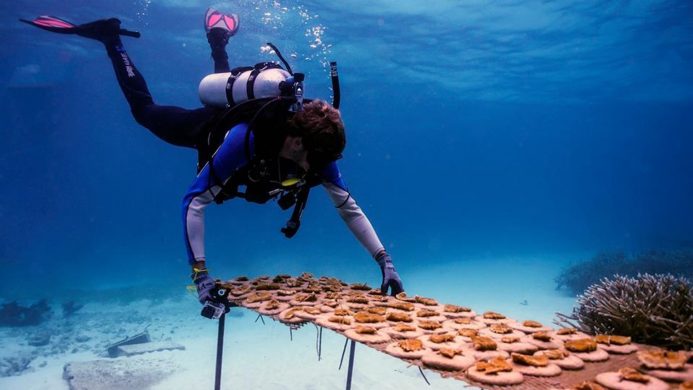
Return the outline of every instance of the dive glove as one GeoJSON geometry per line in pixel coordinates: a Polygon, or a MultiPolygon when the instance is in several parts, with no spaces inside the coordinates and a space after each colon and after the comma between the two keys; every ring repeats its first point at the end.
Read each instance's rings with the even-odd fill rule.
{"type": "Polygon", "coordinates": [[[391,295],[393,296],[404,291],[402,282],[393,264],[390,256],[384,250],[375,258],[381,268],[382,278],[381,291],[382,295],[386,295],[391,288],[391,295]]]}
{"type": "Polygon", "coordinates": [[[206,272],[198,272],[194,277],[193,282],[195,283],[198,295],[199,302],[203,304],[208,301],[212,300],[211,294],[211,290],[216,286],[216,281],[206,272]]]}

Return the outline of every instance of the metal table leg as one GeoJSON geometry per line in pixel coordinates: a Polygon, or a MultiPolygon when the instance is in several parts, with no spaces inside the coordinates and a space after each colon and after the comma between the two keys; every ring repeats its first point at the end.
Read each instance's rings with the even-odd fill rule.
{"type": "Polygon", "coordinates": [[[218,335],[217,352],[216,361],[215,384],[215,390],[220,390],[221,373],[222,365],[224,335],[225,317],[225,313],[220,316],[218,322],[218,335]]]}
{"type": "Polygon", "coordinates": [[[430,386],[430,382],[428,380],[421,367],[419,366],[417,366],[419,370],[420,373],[427,384],[428,385],[430,386]]]}
{"type": "Polygon", "coordinates": [[[321,359],[322,339],[322,332],[323,328],[319,326],[315,325],[316,329],[316,350],[318,358],[318,361],[322,360],[321,359]]]}
{"type": "Polygon", "coordinates": [[[351,390],[351,386],[353,370],[355,351],[355,341],[351,340],[350,350],[349,361],[347,377],[346,390],[351,390]]]}
{"type": "Polygon", "coordinates": [[[343,349],[340,360],[340,362],[338,370],[341,370],[342,365],[346,350],[349,340],[349,339],[345,337],[345,341],[343,349]]]}

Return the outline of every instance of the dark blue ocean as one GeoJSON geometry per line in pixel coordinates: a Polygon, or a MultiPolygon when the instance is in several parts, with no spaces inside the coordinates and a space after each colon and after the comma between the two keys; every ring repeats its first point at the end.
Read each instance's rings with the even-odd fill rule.
{"type": "MultiPolygon", "coordinates": [[[[180,213],[181,198],[195,175],[196,152],[164,143],[133,121],[101,44],[80,37],[52,34],[18,22],[44,13],[80,22],[116,15],[126,28],[142,32],[141,39],[124,38],[124,44],[159,104],[198,108],[197,83],[213,69],[202,27],[202,12],[209,5],[241,15],[241,29],[228,46],[232,66],[277,59],[260,48],[272,41],[286,54],[295,69],[307,73],[307,96],[332,99],[326,61],[338,60],[342,89],[342,112],[347,128],[347,148],[339,164],[347,184],[403,272],[480,256],[552,255],[556,261],[603,250],[636,250],[690,246],[693,242],[693,7],[686,1],[559,2],[519,1],[426,4],[409,2],[341,3],[274,1],[219,2],[130,0],[119,2],[69,1],[7,1],[1,6],[4,49],[0,64],[2,104],[0,261],[3,271],[2,294],[22,297],[36,283],[58,289],[124,285],[184,283],[187,271],[180,213]]],[[[271,204],[260,206],[239,200],[207,209],[207,243],[210,266],[219,274],[308,271],[354,277],[376,272],[366,252],[354,240],[320,189],[313,192],[299,235],[288,241],[278,231],[289,216],[271,204]]]]}
{"type": "MultiPolygon", "coordinates": [[[[0,2],[0,190],[0,389],[65,390],[69,388],[212,389],[218,322],[201,317],[197,294],[185,288],[191,283],[181,213],[183,197],[196,176],[197,151],[167,144],[134,121],[102,43],[76,36],[50,33],[18,21],[49,14],[77,23],[117,16],[124,28],[141,32],[141,38],[123,37],[124,46],[158,104],[199,108],[198,83],[214,70],[202,20],[207,6],[240,15],[240,29],[227,46],[231,67],[278,60],[265,43],[275,43],[297,72],[306,73],[306,97],[333,100],[328,61],[338,61],[347,146],[338,164],[351,193],[371,221],[402,278],[406,292],[469,307],[477,313],[493,310],[518,320],[531,319],[550,326],[556,312],[570,314],[580,290],[558,289],[555,279],[572,264],[582,264],[575,275],[596,279],[615,267],[615,255],[589,267],[582,263],[598,254],[688,250],[688,257],[650,257],[660,272],[693,270],[693,3],[689,0],[597,1],[593,0],[391,1],[240,0],[207,2],[198,0],[7,0],[0,2]],[[182,348],[110,360],[107,346],[145,332],[154,342],[173,343],[182,348]],[[72,370],[84,362],[81,375],[72,370]]],[[[279,232],[291,215],[272,202],[260,206],[239,199],[206,209],[206,256],[211,275],[216,278],[307,273],[380,286],[381,272],[344,223],[323,189],[313,189],[297,236],[289,240],[279,232]]],[[[235,307],[227,318],[223,388],[285,390],[342,388],[347,374],[336,369],[344,343],[342,335],[310,326],[291,332],[281,323],[235,307]]],[[[416,390],[424,387],[420,372],[407,363],[359,344],[353,380],[357,389],[416,390]]],[[[431,374],[432,390],[460,389],[464,383],[431,374]]]]}

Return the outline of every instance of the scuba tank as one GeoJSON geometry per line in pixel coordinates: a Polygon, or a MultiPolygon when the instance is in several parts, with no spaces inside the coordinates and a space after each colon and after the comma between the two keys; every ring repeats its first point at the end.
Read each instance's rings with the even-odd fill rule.
{"type": "Polygon", "coordinates": [[[202,79],[198,89],[200,99],[205,106],[225,108],[234,106],[245,101],[282,96],[294,96],[298,93],[302,93],[303,74],[299,73],[293,74],[272,62],[258,63],[253,67],[246,67],[234,68],[231,72],[211,74],[202,79]]]}
{"type": "MultiPolygon", "coordinates": [[[[270,133],[282,126],[275,124],[273,119],[276,115],[281,118],[302,110],[304,101],[304,73],[293,73],[289,64],[274,45],[267,43],[275,52],[285,67],[273,62],[263,62],[251,67],[234,68],[230,72],[207,75],[199,84],[199,98],[205,106],[224,108],[223,112],[207,124],[204,137],[198,145],[198,172],[212,160],[214,153],[222,143],[229,129],[241,122],[247,122],[249,127],[246,134],[245,147],[246,156],[250,159],[249,141],[251,133],[255,135],[256,151],[260,156],[262,149],[271,149],[270,133]],[[262,148],[259,144],[268,144],[262,148]]],[[[310,189],[321,182],[314,174],[309,181],[291,174],[278,185],[263,185],[263,180],[258,180],[257,185],[253,181],[255,173],[262,172],[268,168],[267,161],[256,156],[253,163],[248,166],[238,180],[220,180],[214,172],[213,165],[209,164],[211,176],[219,183],[224,183],[221,190],[215,197],[215,203],[221,203],[229,198],[240,197],[252,202],[263,203],[272,198],[278,198],[278,204],[284,210],[294,206],[291,218],[281,230],[287,238],[293,237],[299,228],[301,215],[306,204],[310,189]],[[239,186],[245,186],[245,193],[239,191],[239,186]]],[[[330,70],[333,92],[333,107],[339,109],[340,99],[340,90],[336,62],[330,62],[330,70]]]]}

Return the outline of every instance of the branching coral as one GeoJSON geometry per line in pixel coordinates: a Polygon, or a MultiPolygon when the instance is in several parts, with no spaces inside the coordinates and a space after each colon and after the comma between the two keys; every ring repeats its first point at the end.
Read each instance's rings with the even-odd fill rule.
{"type": "Polygon", "coordinates": [[[557,324],[571,326],[592,334],[615,334],[633,337],[633,341],[677,349],[693,347],[693,290],[690,282],[686,278],[669,275],[657,275],[643,274],[636,277],[616,276],[610,279],[604,278],[598,283],[589,287],[577,300],[577,305],[570,316],[558,313],[557,324]]]}

